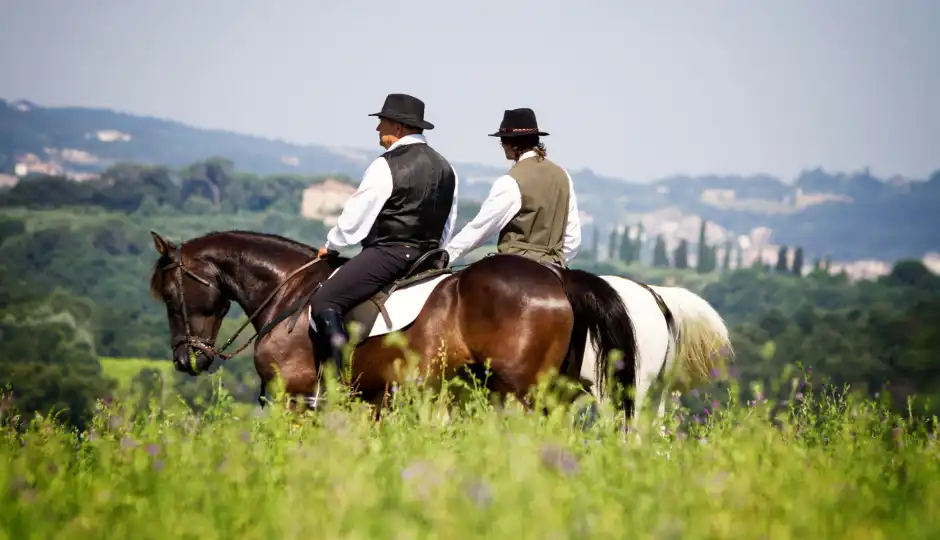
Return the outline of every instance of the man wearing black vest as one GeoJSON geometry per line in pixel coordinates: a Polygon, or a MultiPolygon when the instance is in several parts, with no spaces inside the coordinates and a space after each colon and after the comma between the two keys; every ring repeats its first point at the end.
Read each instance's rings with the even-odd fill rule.
{"type": "Polygon", "coordinates": [[[362,251],[346,263],[316,291],[311,300],[313,323],[318,339],[318,353],[331,355],[339,375],[342,364],[342,346],[349,340],[342,318],[348,311],[403,275],[421,255],[447,243],[455,225],[457,201],[457,174],[447,160],[427,144],[423,131],[433,129],[433,124],[424,120],[424,102],[407,94],[389,94],[380,112],[369,115],[378,117],[379,144],[387,150],[368,167],[356,192],[347,200],[335,226],[327,233],[327,243],[317,252],[320,257],[329,257],[338,249],[361,243],[362,251]]]}

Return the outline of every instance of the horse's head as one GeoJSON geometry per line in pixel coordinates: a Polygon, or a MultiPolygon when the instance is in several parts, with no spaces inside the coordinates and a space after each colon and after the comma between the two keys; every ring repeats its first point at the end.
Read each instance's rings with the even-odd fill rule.
{"type": "Polygon", "coordinates": [[[156,250],[160,254],[151,277],[150,292],[156,298],[163,301],[166,307],[170,331],[173,363],[177,370],[194,376],[208,369],[218,354],[215,348],[215,341],[221,327],[222,322],[230,307],[230,301],[220,289],[219,270],[212,262],[199,257],[199,253],[167,241],[151,230],[156,250]],[[190,351],[195,352],[194,362],[190,358],[190,351]]]}

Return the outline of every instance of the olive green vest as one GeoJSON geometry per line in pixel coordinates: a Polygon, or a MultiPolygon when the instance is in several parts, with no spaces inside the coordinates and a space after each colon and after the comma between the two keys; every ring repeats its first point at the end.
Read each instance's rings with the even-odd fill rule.
{"type": "Polygon", "coordinates": [[[539,161],[537,157],[529,157],[516,163],[508,173],[517,183],[521,196],[521,208],[515,216],[500,232],[498,237],[497,250],[501,253],[511,253],[529,257],[544,262],[553,262],[565,266],[563,251],[564,237],[567,220],[570,192],[568,176],[562,168],[547,159],[539,161]]]}

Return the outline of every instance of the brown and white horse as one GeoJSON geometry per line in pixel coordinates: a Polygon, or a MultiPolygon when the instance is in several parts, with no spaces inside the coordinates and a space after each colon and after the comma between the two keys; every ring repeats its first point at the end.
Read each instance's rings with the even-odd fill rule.
{"type": "MultiPolygon", "coordinates": [[[[379,405],[390,387],[404,378],[395,361],[409,356],[398,341],[384,339],[390,332],[400,332],[427,380],[433,381],[456,376],[464,366],[479,373],[488,362],[488,389],[500,395],[513,395],[528,404],[528,394],[542,376],[558,371],[577,377],[585,347],[590,350],[592,368],[589,377],[594,386],[602,386],[608,372],[607,359],[611,352],[620,350],[626,360],[610,371],[623,388],[634,385],[637,338],[622,297],[608,281],[582,270],[556,269],[516,255],[493,255],[459,270],[442,274],[392,292],[385,305],[391,325],[379,318],[356,345],[351,360],[351,384],[363,399],[379,405]]],[[[158,257],[151,277],[150,292],[166,304],[174,366],[179,371],[197,376],[222,355],[215,342],[223,319],[233,301],[242,307],[259,337],[254,343],[254,363],[264,388],[279,376],[287,394],[307,397],[319,395],[320,363],[314,352],[308,311],[302,307],[313,290],[347,260],[339,257],[317,260],[314,248],[276,235],[239,231],[213,232],[177,245],[152,232],[158,257]],[[282,317],[287,312],[296,312],[296,326],[282,317]]],[[[619,404],[629,413],[633,402],[626,398],[619,404]]]]}

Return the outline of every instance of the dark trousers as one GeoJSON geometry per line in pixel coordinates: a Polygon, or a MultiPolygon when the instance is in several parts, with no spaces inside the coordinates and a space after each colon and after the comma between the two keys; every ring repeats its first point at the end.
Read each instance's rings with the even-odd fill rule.
{"type": "Polygon", "coordinates": [[[422,252],[417,248],[406,246],[373,246],[364,248],[344,265],[316,291],[311,300],[313,315],[318,316],[328,309],[336,310],[341,316],[346,315],[351,308],[370,298],[392,282],[404,276],[422,252]]]}

